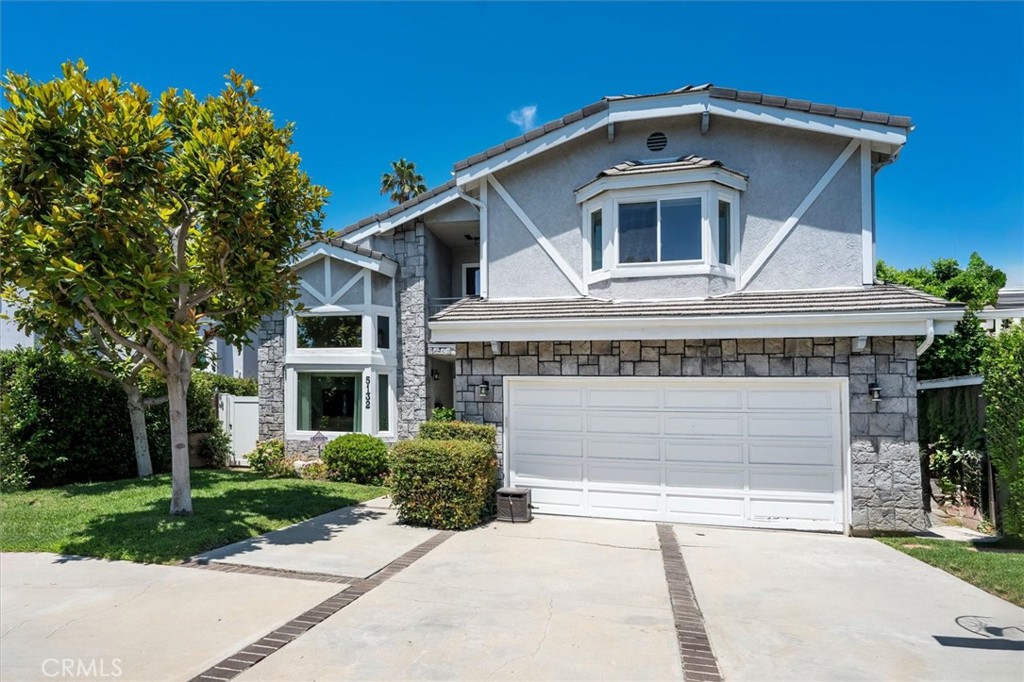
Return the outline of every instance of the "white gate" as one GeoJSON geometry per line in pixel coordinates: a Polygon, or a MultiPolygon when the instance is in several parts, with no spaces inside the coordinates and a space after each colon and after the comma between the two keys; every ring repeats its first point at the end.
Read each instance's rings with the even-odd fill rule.
{"type": "Polygon", "coordinates": [[[218,403],[219,418],[225,430],[229,434],[231,441],[232,457],[229,464],[233,466],[248,466],[246,455],[254,449],[258,438],[258,428],[259,398],[255,396],[238,396],[220,393],[218,403]]]}

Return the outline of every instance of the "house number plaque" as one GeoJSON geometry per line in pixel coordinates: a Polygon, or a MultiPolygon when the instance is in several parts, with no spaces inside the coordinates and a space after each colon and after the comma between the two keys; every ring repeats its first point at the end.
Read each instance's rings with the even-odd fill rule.
{"type": "Polygon", "coordinates": [[[369,409],[371,405],[371,397],[370,392],[371,384],[371,380],[368,375],[365,379],[365,408],[369,409]]]}

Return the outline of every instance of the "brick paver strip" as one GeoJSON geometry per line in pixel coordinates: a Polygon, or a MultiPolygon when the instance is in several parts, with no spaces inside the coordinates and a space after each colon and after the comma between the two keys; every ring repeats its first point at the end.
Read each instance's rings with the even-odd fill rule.
{"type": "Polygon", "coordinates": [[[672,526],[667,524],[657,524],[657,530],[676,628],[684,679],[693,682],[721,682],[722,677],[705,628],[703,616],[696,601],[691,582],[672,526]]]}
{"type": "Polygon", "coordinates": [[[183,567],[205,569],[214,571],[286,578],[340,584],[351,584],[358,583],[362,578],[350,576],[269,568],[250,565],[211,561],[198,561],[194,560],[179,564],[183,567]]]}
{"type": "MultiPolygon", "coordinates": [[[[350,587],[339,592],[262,637],[258,640],[193,678],[191,682],[221,682],[232,679],[347,606],[360,597],[368,593],[435,548],[453,535],[454,531],[441,531],[364,579],[356,578],[328,581],[352,583],[350,587]]],[[[298,574],[294,572],[260,568],[256,574],[296,578],[305,575],[319,576],[323,574],[298,574]]],[[[199,568],[227,569],[214,568],[214,564],[189,564],[184,565],[199,568]]],[[[229,564],[216,564],[216,566],[226,566],[229,564]]]]}

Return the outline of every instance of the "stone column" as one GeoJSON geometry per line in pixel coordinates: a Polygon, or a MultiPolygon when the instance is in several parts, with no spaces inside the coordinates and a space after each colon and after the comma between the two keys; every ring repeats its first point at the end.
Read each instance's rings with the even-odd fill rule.
{"type": "Polygon", "coordinates": [[[426,348],[426,249],[425,228],[422,223],[417,223],[408,229],[394,234],[395,258],[399,265],[396,280],[397,313],[398,317],[398,366],[397,389],[398,417],[397,432],[400,439],[414,437],[418,432],[419,424],[427,419],[426,348]]]}
{"type": "Polygon", "coordinates": [[[263,319],[258,331],[259,347],[258,352],[259,422],[259,440],[266,440],[284,438],[284,397],[285,387],[284,364],[284,317],[280,312],[263,319]]]}

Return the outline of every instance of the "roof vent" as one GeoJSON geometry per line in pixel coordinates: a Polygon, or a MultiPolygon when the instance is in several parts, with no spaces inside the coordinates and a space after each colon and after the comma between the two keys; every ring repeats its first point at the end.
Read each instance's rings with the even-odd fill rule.
{"type": "Polygon", "coordinates": [[[663,150],[667,145],[667,136],[661,132],[653,132],[647,139],[646,144],[648,149],[653,152],[658,152],[663,150]]]}

